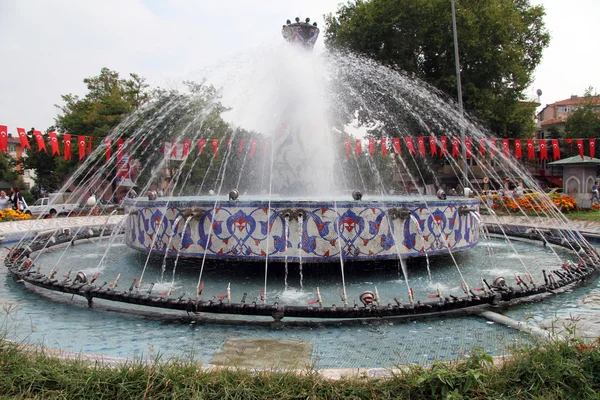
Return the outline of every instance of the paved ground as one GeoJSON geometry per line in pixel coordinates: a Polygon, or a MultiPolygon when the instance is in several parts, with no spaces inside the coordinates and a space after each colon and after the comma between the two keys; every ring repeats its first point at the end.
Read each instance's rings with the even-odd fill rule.
{"type": "Polygon", "coordinates": [[[600,235],[600,222],[594,221],[572,221],[570,220],[566,221],[553,218],[537,217],[530,217],[524,216],[520,217],[512,216],[498,216],[482,215],[482,220],[488,224],[503,224],[527,226],[534,226],[542,228],[560,228],[565,229],[569,228],[575,230],[587,233],[600,235]]]}

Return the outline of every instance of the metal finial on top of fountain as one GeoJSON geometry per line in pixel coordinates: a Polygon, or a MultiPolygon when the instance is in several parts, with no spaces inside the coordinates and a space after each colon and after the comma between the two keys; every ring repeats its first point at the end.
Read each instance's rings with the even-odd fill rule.
{"type": "Polygon", "coordinates": [[[304,22],[300,22],[300,18],[296,17],[294,24],[289,20],[286,21],[286,25],[283,24],[282,33],[287,42],[294,44],[298,44],[308,49],[312,49],[314,47],[320,31],[317,27],[317,23],[310,24],[310,18],[306,18],[304,22]]]}

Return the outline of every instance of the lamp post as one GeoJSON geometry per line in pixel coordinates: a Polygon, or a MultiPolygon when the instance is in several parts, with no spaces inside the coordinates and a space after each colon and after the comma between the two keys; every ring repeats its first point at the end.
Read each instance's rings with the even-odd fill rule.
{"type": "MultiPolygon", "coordinates": [[[[455,0],[451,0],[452,17],[455,61],[457,81],[458,99],[458,106],[461,117],[461,120],[464,116],[464,112],[462,95],[462,91],[460,69],[459,51],[458,47],[457,28],[456,21],[455,0]]],[[[462,159],[463,187],[467,188],[469,183],[468,178],[468,168],[466,154],[465,132],[462,126],[460,128],[460,134],[462,145],[462,159]]]]}

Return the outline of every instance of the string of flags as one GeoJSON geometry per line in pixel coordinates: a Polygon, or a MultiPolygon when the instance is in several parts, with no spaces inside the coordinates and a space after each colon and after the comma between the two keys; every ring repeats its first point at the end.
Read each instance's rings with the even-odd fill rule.
{"type": "MultiPolygon", "coordinates": [[[[493,157],[501,154],[508,158],[512,153],[516,159],[522,159],[533,160],[537,158],[541,160],[549,160],[549,152],[552,151],[552,156],[555,161],[561,159],[560,148],[560,142],[569,145],[572,152],[575,142],[580,156],[584,159],[586,141],[591,159],[595,157],[596,138],[576,139],[515,139],[479,138],[475,144],[475,138],[467,137],[464,144],[466,157],[472,159],[475,155],[475,147],[480,158],[489,156],[493,157]]],[[[443,157],[448,155],[448,146],[450,146],[450,155],[455,158],[460,157],[462,153],[461,141],[459,137],[435,136],[426,137],[420,136],[418,137],[404,137],[404,143],[410,154],[420,157],[428,156],[425,142],[429,142],[429,156],[443,157]]],[[[396,154],[402,155],[401,138],[391,138],[391,148],[396,154]]],[[[381,148],[381,153],[384,157],[389,154],[388,138],[383,138],[379,140],[381,148]]],[[[375,153],[376,140],[372,138],[367,138],[367,151],[372,157],[375,153]]],[[[356,139],[353,152],[357,155],[363,154],[363,139],[356,139]]],[[[349,139],[345,139],[345,146],[346,156],[351,157],[353,145],[349,139]]]]}
{"type": "MultiPolygon", "coordinates": [[[[494,157],[501,154],[508,158],[512,153],[516,159],[538,160],[549,160],[550,152],[554,161],[561,159],[560,148],[562,143],[569,145],[572,152],[574,143],[582,159],[585,155],[586,143],[590,158],[595,158],[596,138],[574,139],[520,139],[476,138],[466,137],[464,145],[467,159],[474,157],[476,150],[478,157],[494,157]]],[[[392,151],[398,155],[402,154],[402,138],[406,148],[410,154],[419,157],[432,156],[443,157],[448,155],[458,159],[462,154],[461,139],[457,136],[421,136],[417,137],[367,139],[367,153],[374,157],[377,142],[383,156],[387,156],[392,151]],[[428,144],[429,153],[426,148],[428,144]]],[[[73,160],[73,147],[77,147],[79,160],[82,160],[93,151],[93,141],[96,137],[79,135],[75,137],[66,133],[59,138],[56,132],[48,132],[51,155],[64,156],[64,160],[73,160]],[[60,139],[62,139],[62,154],[60,148],[60,139]],[[78,140],[73,144],[74,139],[78,140]]],[[[184,139],[180,141],[174,140],[163,143],[162,152],[165,157],[174,160],[184,160],[192,150],[192,139],[184,139]]],[[[220,145],[225,144],[228,151],[232,150],[233,143],[231,139],[197,139],[197,148],[199,155],[203,154],[207,145],[210,144],[213,155],[218,158],[220,145]]],[[[364,154],[364,139],[356,139],[353,144],[349,138],[344,140],[346,156],[364,154]]],[[[259,148],[257,140],[246,141],[242,139],[237,142],[237,153],[242,154],[249,144],[249,157],[253,158],[259,148]]],[[[0,152],[8,152],[8,127],[0,124],[0,152]]],[[[34,130],[33,134],[38,150],[48,153],[42,131],[34,130]]],[[[32,149],[26,131],[22,128],[16,128],[22,149],[32,149]]],[[[124,149],[128,144],[125,139],[120,138],[116,140],[117,148],[117,160],[121,161],[124,149]]],[[[110,138],[104,138],[106,161],[110,161],[113,143],[110,138]]],[[[269,153],[269,140],[263,140],[264,155],[269,153]]]]}

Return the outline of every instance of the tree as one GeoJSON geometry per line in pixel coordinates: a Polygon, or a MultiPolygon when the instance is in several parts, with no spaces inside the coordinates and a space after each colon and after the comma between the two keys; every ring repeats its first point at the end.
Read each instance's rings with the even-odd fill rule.
{"type": "Polygon", "coordinates": [[[589,87],[586,91],[584,101],[568,118],[565,125],[565,137],[570,138],[591,138],[600,137],[600,97],[593,93],[593,88],[589,87]]]}
{"type": "Polygon", "coordinates": [[[15,168],[17,162],[8,154],[0,151],[0,180],[11,184],[17,180],[20,177],[15,168]]]}
{"type": "MultiPolygon", "coordinates": [[[[523,93],[532,81],[532,74],[541,60],[543,49],[548,45],[550,37],[543,23],[544,11],[543,6],[532,6],[528,0],[499,0],[495,1],[457,0],[457,19],[464,107],[494,132],[503,137],[529,137],[534,130],[533,120],[534,106],[530,104],[522,104],[523,93]]],[[[415,75],[453,98],[457,96],[451,10],[449,0],[356,0],[340,6],[335,16],[330,14],[326,19],[326,43],[330,49],[347,49],[365,55],[393,68],[415,75]]],[[[358,108],[349,108],[349,114],[353,115],[358,108]]]]}

